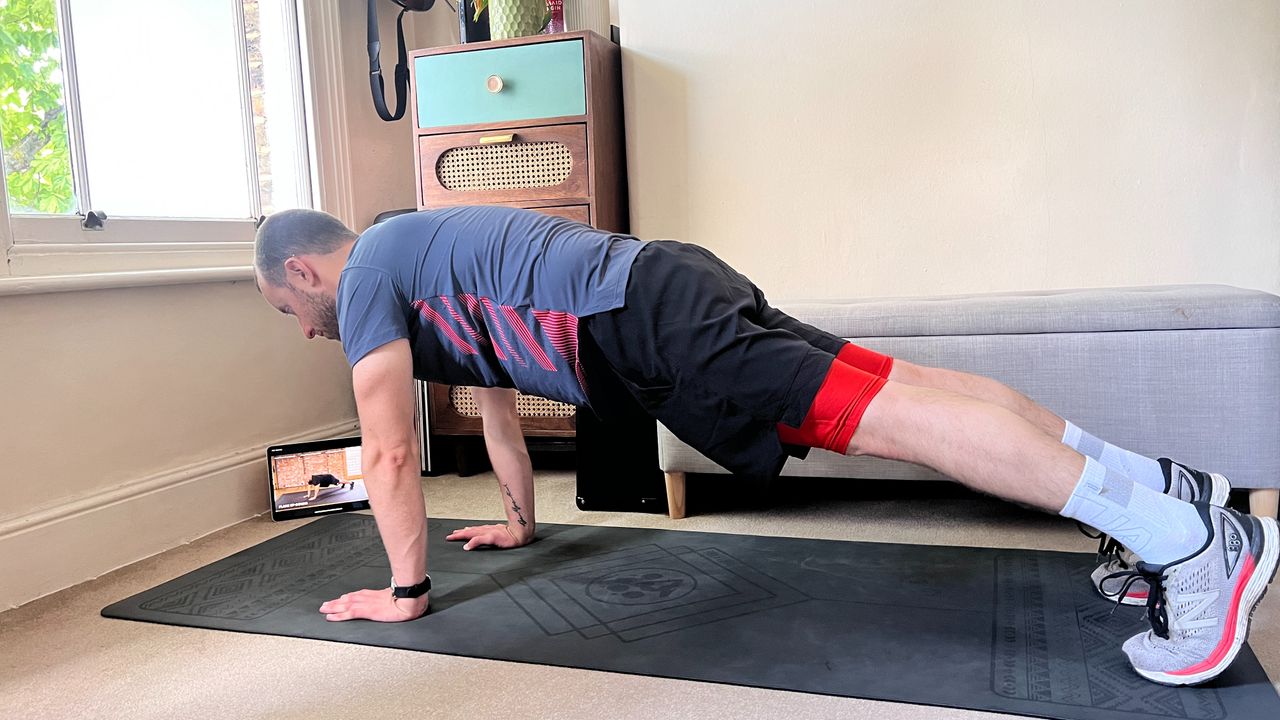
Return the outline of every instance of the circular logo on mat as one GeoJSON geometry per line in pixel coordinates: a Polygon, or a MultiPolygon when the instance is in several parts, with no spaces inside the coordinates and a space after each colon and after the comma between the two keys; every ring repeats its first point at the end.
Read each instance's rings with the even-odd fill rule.
{"type": "Polygon", "coordinates": [[[692,576],[680,571],[661,568],[645,568],[620,571],[609,574],[595,580],[587,588],[588,596],[600,602],[612,604],[631,605],[651,604],[673,600],[688,594],[696,588],[696,582],[692,576]]]}

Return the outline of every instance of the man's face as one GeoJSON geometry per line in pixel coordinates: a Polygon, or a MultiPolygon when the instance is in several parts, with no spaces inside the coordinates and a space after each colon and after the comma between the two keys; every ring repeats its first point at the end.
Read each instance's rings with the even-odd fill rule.
{"type": "Polygon", "coordinates": [[[318,336],[337,341],[340,340],[335,297],[326,297],[323,293],[306,290],[296,287],[291,283],[286,286],[275,286],[265,282],[258,274],[257,279],[259,289],[266,300],[282,313],[295,316],[304,335],[310,340],[318,336]]]}

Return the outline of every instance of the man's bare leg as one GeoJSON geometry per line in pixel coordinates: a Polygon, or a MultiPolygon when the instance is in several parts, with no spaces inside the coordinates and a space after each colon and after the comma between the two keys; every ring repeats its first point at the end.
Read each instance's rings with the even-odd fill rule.
{"type": "Polygon", "coordinates": [[[873,456],[916,463],[932,468],[975,490],[1056,513],[1065,506],[1084,469],[1085,457],[1046,434],[1047,429],[1000,405],[951,391],[913,385],[891,379],[867,408],[845,454],[873,456]]]}
{"type": "Polygon", "coordinates": [[[1060,514],[1085,523],[1119,540],[1143,560],[1158,564],[1184,557],[1201,546],[1206,531],[1193,505],[1142,485],[1059,442],[1008,409],[957,393],[888,381],[868,405],[855,428],[845,454],[868,455],[925,465],[977,491],[1060,514]]]}
{"type": "Polygon", "coordinates": [[[896,358],[888,379],[909,385],[950,391],[1002,407],[1016,414],[1056,440],[1062,439],[1066,421],[1024,395],[993,379],[964,372],[918,365],[896,358]]]}
{"type": "MultiPolygon", "coordinates": [[[[888,379],[919,387],[946,390],[997,405],[1015,413],[1056,440],[1063,442],[1066,421],[1024,395],[993,379],[964,372],[918,365],[896,359],[888,379]]],[[[1166,480],[1161,472],[1156,472],[1154,463],[1142,470],[1132,464],[1141,460],[1131,459],[1123,466],[1116,465],[1117,469],[1134,479],[1158,490],[1164,489],[1166,480]]],[[[1256,515],[1275,518],[1277,504],[1273,490],[1255,490],[1251,491],[1250,502],[1251,512],[1256,515]]],[[[1112,466],[1116,463],[1105,456],[1101,460],[1112,466]]]]}

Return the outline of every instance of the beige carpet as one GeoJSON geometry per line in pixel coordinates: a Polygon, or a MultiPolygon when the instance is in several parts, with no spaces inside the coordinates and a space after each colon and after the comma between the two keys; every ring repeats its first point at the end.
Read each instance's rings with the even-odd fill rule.
{"type": "MultiPolygon", "coordinates": [[[[0,615],[0,718],[445,718],[466,720],[563,718],[937,718],[946,719],[1008,717],[984,713],[453,657],[308,640],[231,633],[104,619],[97,613],[104,606],[298,526],[257,518],[68,590],[0,615]]],[[[927,544],[946,544],[1084,551],[1093,549],[1072,523],[932,483],[828,484],[809,480],[800,492],[775,492],[766,504],[758,492],[720,483],[690,489],[691,518],[677,522],[655,515],[578,512],[572,473],[541,472],[537,484],[539,521],[927,544]]],[[[492,474],[468,478],[448,477],[425,480],[429,513],[439,517],[500,517],[501,508],[492,474]]],[[[1255,618],[1251,643],[1272,678],[1280,676],[1280,592],[1266,597],[1255,618]]],[[[432,527],[432,542],[442,539],[446,527],[432,527]]]]}

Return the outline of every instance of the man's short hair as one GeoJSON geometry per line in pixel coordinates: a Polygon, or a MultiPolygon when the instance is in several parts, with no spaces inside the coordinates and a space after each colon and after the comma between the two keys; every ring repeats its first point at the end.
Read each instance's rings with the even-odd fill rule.
{"type": "Polygon", "coordinates": [[[266,219],[257,230],[255,241],[255,265],[265,281],[277,287],[286,285],[285,262],[291,257],[301,255],[322,255],[331,253],[345,243],[356,239],[356,234],[350,230],[338,219],[324,212],[308,209],[290,209],[273,214],[266,219]]]}

